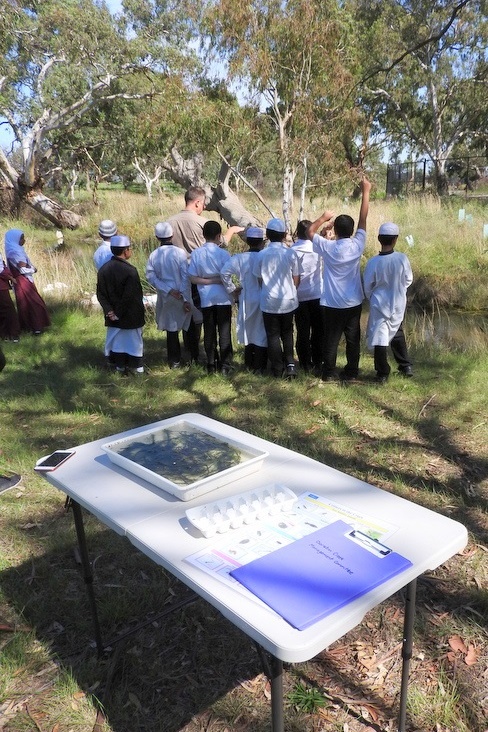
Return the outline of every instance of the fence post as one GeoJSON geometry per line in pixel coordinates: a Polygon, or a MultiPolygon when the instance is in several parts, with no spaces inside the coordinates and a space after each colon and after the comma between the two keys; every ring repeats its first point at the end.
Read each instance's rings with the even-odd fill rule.
{"type": "Polygon", "coordinates": [[[423,164],[422,184],[422,191],[425,192],[426,178],[426,160],[424,157],[423,164]]]}

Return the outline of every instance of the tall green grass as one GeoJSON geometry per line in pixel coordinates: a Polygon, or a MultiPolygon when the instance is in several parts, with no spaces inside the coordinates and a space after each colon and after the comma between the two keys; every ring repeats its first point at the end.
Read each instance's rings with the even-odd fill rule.
{"type": "MultiPolygon", "coordinates": [[[[399,224],[401,232],[397,248],[407,253],[411,262],[415,279],[411,292],[422,306],[433,311],[438,307],[477,311],[488,310],[488,240],[483,238],[483,224],[488,220],[488,208],[480,202],[469,202],[464,206],[472,221],[458,222],[458,205],[432,197],[402,200],[372,200],[368,222],[368,238],[364,261],[378,251],[376,234],[382,222],[392,220],[399,224]],[[407,243],[406,236],[413,236],[413,247],[407,243]]],[[[61,282],[69,287],[56,290],[56,297],[62,300],[79,299],[94,292],[95,278],[92,257],[98,238],[97,232],[100,219],[110,218],[116,221],[120,232],[129,236],[134,244],[133,262],[143,276],[148,255],[157,245],[154,235],[155,224],[184,208],[183,195],[166,192],[156,195],[151,202],[144,195],[122,191],[100,190],[100,204],[96,207],[85,202],[83,225],[78,231],[64,231],[66,250],[57,254],[52,252],[56,241],[54,228],[29,222],[2,220],[0,226],[4,229],[16,227],[25,229],[27,242],[26,248],[39,270],[36,281],[40,289],[61,282]]],[[[337,213],[347,213],[357,220],[359,205],[357,201],[333,199],[316,199],[305,209],[305,217],[316,219],[325,208],[331,208],[337,213]]],[[[249,194],[245,192],[241,195],[249,208],[265,223],[269,213],[249,194]]],[[[207,212],[208,218],[219,219],[215,213],[207,212]]],[[[279,211],[279,201],[273,200],[272,206],[279,211]]],[[[231,251],[240,243],[236,238],[231,251]]]]}
{"type": "MultiPolygon", "coordinates": [[[[406,331],[415,366],[415,379],[407,380],[394,373],[384,388],[374,385],[372,355],[362,348],[362,383],[341,387],[301,374],[294,383],[253,376],[243,369],[240,349],[231,379],[209,378],[200,367],[171,372],[165,364],[165,336],[157,331],[151,311],[144,331],[146,372],[141,379],[121,378],[104,370],[103,346],[105,331],[100,310],[80,303],[94,293],[95,275],[92,259],[99,219],[110,217],[135,238],[134,262],[142,274],[155,223],[182,207],[179,198],[164,196],[150,204],[137,194],[105,193],[100,208],[87,214],[82,230],[66,233],[67,251],[56,254],[45,250],[53,244],[52,231],[26,225],[28,250],[39,269],[36,280],[40,289],[59,280],[68,286],[45,294],[53,319],[52,327],[39,339],[25,334],[19,344],[3,343],[8,364],[0,376],[0,471],[21,472],[22,485],[0,496],[0,618],[28,629],[0,635],[0,714],[8,714],[6,732],[36,729],[93,731],[99,698],[108,718],[103,732],[167,732],[234,729],[262,732],[269,727],[269,693],[255,651],[247,639],[202,601],[130,638],[121,651],[97,660],[88,644],[92,632],[83,583],[73,550],[76,540],[71,517],[63,512],[63,496],[32,470],[37,458],[55,449],[75,446],[180,413],[199,412],[290,448],[465,523],[471,536],[468,551],[420,582],[409,712],[410,727],[434,732],[437,720],[444,728],[484,732],[483,702],[488,620],[486,542],[488,535],[488,421],[486,417],[487,345],[483,317],[473,321],[473,330],[441,334],[437,311],[408,315],[406,331]],[[449,640],[455,633],[479,650],[479,661],[469,667],[460,655],[449,661],[449,640]]],[[[315,688],[314,700],[332,689],[334,704],[325,711],[295,697],[296,677],[289,669],[285,675],[287,729],[310,730],[328,726],[358,732],[366,727],[356,714],[368,699],[378,711],[380,729],[393,727],[401,667],[395,648],[401,638],[401,599],[392,597],[323,656],[300,666],[305,690],[315,688]],[[388,676],[379,688],[357,661],[357,648],[367,648],[388,659],[388,676]]],[[[105,636],[125,630],[186,593],[180,584],[89,515],[85,526],[96,577],[96,589],[105,636]]],[[[414,247],[408,249],[414,272],[456,278],[458,271],[441,251],[447,252],[442,232],[456,229],[457,210],[449,212],[434,201],[373,203],[367,254],[375,252],[374,231],[382,220],[392,219],[414,236],[414,247]]],[[[464,247],[473,289],[482,278],[475,266],[483,245],[458,236],[452,247],[464,247]]],[[[357,214],[357,204],[336,202],[335,208],[357,214]]],[[[346,359],[341,345],[338,365],[346,359]]]]}

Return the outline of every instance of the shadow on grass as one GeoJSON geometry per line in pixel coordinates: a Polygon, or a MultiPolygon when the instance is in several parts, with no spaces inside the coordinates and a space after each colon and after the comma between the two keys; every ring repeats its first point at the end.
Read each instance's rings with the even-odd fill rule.
{"type": "MultiPolygon", "coordinates": [[[[19,566],[2,573],[3,591],[15,608],[35,630],[38,637],[87,694],[92,691],[102,705],[111,729],[115,731],[176,732],[245,679],[252,678],[261,672],[259,657],[251,641],[201,599],[161,620],[155,620],[114,646],[99,659],[96,655],[90,611],[80,570],[75,560],[72,517],[59,513],[46,519],[41,530],[50,533],[51,550],[19,566]]],[[[133,629],[139,622],[149,620],[170,606],[190,597],[188,589],[148,560],[125,541],[87,517],[86,526],[91,559],[94,565],[95,591],[104,642],[133,629]]],[[[261,715],[255,718],[253,729],[259,732],[269,729],[269,710],[266,701],[261,715]]]]}
{"type": "MultiPolygon", "coordinates": [[[[139,380],[121,378],[103,370],[101,330],[75,344],[58,333],[27,341],[29,369],[25,368],[21,352],[13,352],[2,382],[2,400],[10,407],[4,418],[27,428],[16,436],[26,452],[38,455],[55,448],[68,447],[186,412],[198,412],[303,453],[352,475],[394,491],[398,485],[414,491],[414,500],[465,523],[477,544],[485,541],[487,501],[481,486],[488,476],[488,459],[459,448],[454,432],[443,425],[443,414],[449,405],[438,410],[434,401],[425,406],[435,390],[431,373],[439,364],[424,362],[426,392],[419,395],[415,415],[403,405],[400,392],[410,384],[392,379],[383,391],[368,382],[323,392],[313,380],[302,377],[293,383],[256,378],[237,370],[232,379],[208,378],[200,367],[173,373],[163,366],[164,342],[154,335],[146,337],[147,361],[152,371],[139,380]],[[341,404],[352,403],[358,414],[366,408],[401,426],[407,436],[373,437],[358,429],[344,416],[341,404]],[[325,418],[317,431],[306,434],[299,416],[304,402],[321,402],[318,418],[325,418]],[[438,478],[418,468],[425,463],[421,453],[440,458],[454,470],[438,478]],[[436,505],[438,495],[447,496],[451,501],[436,505]]],[[[71,518],[56,511],[28,532],[18,526],[19,541],[32,541],[32,560],[2,573],[4,593],[73,675],[81,687],[101,698],[113,730],[126,732],[129,718],[131,730],[176,732],[238,685],[239,680],[255,677],[262,670],[251,641],[202,601],[148,627],[123,643],[122,653],[97,660],[86,642],[93,634],[81,576],[71,553],[75,541],[71,518]]],[[[95,569],[100,616],[105,636],[112,637],[164,608],[169,597],[175,600],[185,597],[186,589],[121,539],[88,517],[88,540],[95,569]]],[[[487,595],[473,583],[449,582],[447,570],[439,570],[445,581],[422,585],[421,603],[469,624],[474,617],[487,617],[487,595]]],[[[269,709],[266,701],[261,707],[252,696],[232,710],[221,711],[220,718],[258,732],[269,728],[269,709]]],[[[341,671],[339,678],[353,694],[370,697],[387,718],[395,715],[378,694],[341,671]]],[[[457,407],[468,374],[453,364],[451,375],[458,387],[451,404],[457,407]]],[[[427,621],[418,632],[420,642],[430,645],[432,628],[427,621]]],[[[469,705],[472,692],[467,682],[462,688],[462,702],[469,705]]],[[[56,324],[69,326],[69,314],[60,314],[56,324]]],[[[80,328],[90,327],[94,319],[80,320],[80,328]]]]}

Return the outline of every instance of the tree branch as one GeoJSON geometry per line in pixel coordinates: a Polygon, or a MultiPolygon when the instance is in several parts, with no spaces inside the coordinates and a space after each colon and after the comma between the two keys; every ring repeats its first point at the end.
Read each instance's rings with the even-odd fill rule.
{"type": "Polygon", "coordinates": [[[225,157],[217,147],[217,152],[232,173],[241,179],[246,186],[250,189],[273,218],[276,216],[263,199],[261,195],[252,185],[242,174],[238,169],[231,165],[225,157]]]}
{"type": "Polygon", "coordinates": [[[431,43],[439,41],[447,32],[460,12],[472,0],[461,0],[453,9],[450,17],[446,23],[437,33],[422,40],[414,46],[406,50],[387,67],[379,67],[375,69],[365,77],[361,79],[357,86],[364,84],[379,73],[389,73],[408,56],[411,55],[423,47],[431,43]]]}
{"type": "Polygon", "coordinates": [[[382,96],[387,98],[401,117],[409,133],[414,141],[425,149],[431,158],[435,157],[431,147],[426,139],[417,134],[411,126],[409,118],[401,108],[398,102],[384,89],[379,88],[375,90],[369,89],[368,91],[375,96],[382,96]]]}

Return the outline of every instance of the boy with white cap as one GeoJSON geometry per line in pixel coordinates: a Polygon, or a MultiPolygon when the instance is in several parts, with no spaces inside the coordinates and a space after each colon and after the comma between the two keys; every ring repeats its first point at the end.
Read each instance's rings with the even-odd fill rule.
{"type": "Polygon", "coordinates": [[[93,256],[94,264],[97,271],[108,261],[112,258],[112,253],[110,247],[110,239],[117,234],[117,228],[115,223],[110,220],[104,220],[100,223],[98,232],[101,238],[101,241],[93,256]]]}
{"type": "Polygon", "coordinates": [[[155,228],[155,234],[160,246],[150,254],[146,268],[146,277],[149,283],[157,290],[156,319],[158,330],[164,330],[167,334],[167,355],[170,368],[175,369],[180,367],[181,359],[181,348],[179,338],[179,331],[188,329],[191,319],[192,306],[191,301],[191,292],[188,274],[187,256],[184,250],[173,245],[173,227],[167,222],[159,222],[155,228]]]}
{"type": "Polygon", "coordinates": [[[252,272],[253,263],[258,254],[264,248],[264,229],[257,227],[248,227],[245,233],[249,251],[235,254],[223,268],[221,272],[222,282],[227,291],[238,303],[237,332],[237,342],[244,345],[244,362],[247,368],[258,374],[264,374],[267,364],[267,338],[260,306],[260,289],[258,281],[252,272]],[[233,278],[238,281],[238,285],[234,283],[233,278]]]}
{"type": "Polygon", "coordinates": [[[142,287],[137,269],[128,262],[132,253],[131,242],[127,236],[114,236],[111,241],[112,258],[99,269],[97,277],[97,297],[104,312],[107,331],[106,347],[109,352],[110,361],[119,373],[128,373],[139,374],[144,372],[143,363],[143,338],[142,333],[145,317],[142,287]]]}
{"type": "Polygon", "coordinates": [[[268,222],[265,235],[269,241],[268,247],[262,250],[255,258],[252,271],[261,283],[260,306],[263,313],[263,319],[268,341],[268,356],[271,363],[272,376],[279,377],[284,376],[290,380],[296,377],[293,349],[293,315],[298,305],[297,289],[300,282],[300,269],[298,257],[294,251],[283,245],[286,235],[286,226],[284,221],[275,217],[268,222]]]}
{"type": "Polygon", "coordinates": [[[386,383],[391,370],[387,357],[387,347],[390,345],[399,370],[406,377],[413,377],[412,365],[409,357],[402,326],[406,305],[406,292],[413,280],[412,270],[407,256],[403,253],[394,251],[400,230],[396,224],[389,222],[380,225],[378,238],[382,251],[367,262],[363,275],[364,291],[370,303],[370,310],[367,328],[367,339],[368,347],[374,350],[374,364],[377,375],[375,380],[379,383],[386,383]]]}

